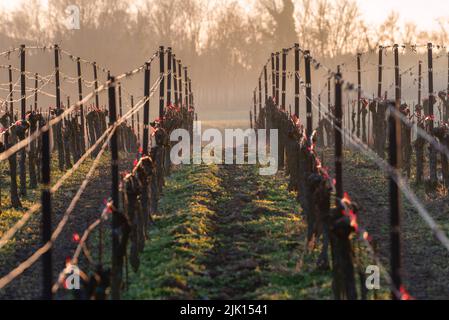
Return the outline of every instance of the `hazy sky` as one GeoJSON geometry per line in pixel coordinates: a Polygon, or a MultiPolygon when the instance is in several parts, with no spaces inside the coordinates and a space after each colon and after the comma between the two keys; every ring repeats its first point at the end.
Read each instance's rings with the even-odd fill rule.
{"type": "Polygon", "coordinates": [[[368,0],[356,0],[359,6],[364,18],[368,23],[377,24],[383,21],[390,11],[394,10],[400,14],[400,21],[403,22],[411,21],[417,24],[418,28],[424,30],[432,30],[438,28],[437,19],[441,17],[449,21],[449,0],[368,0]]]}
{"type": "MultiPolygon", "coordinates": [[[[439,18],[444,18],[449,22],[449,0],[362,0],[356,0],[361,10],[364,19],[370,24],[379,24],[384,20],[390,11],[394,10],[400,13],[400,20],[401,22],[412,21],[417,24],[419,29],[424,30],[430,30],[435,29],[439,26],[436,21],[439,18]]],[[[0,0],[0,8],[11,10],[20,6],[20,4],[27,0],[0,0]]],[[[257,0],[237,0],[249,11],[257,0]]],[[[220,2],[231,0],[208,0],[220,2]]],[[[40,0],[45,4],[48,0],[40,0]]]]}

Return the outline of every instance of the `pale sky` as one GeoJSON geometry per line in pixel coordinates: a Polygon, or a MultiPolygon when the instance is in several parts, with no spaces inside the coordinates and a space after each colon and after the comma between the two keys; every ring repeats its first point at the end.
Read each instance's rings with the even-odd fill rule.
{"type": "MultiPolygon", "coordinates": [[[[363,17],[369,25],[376,25],[384,21],[387,15],[393,10],[400,13],[401,28],[405,22],[412,21],[417,25],[419,30],[434,30],[438,28],[437,19],[442,18],[449,22],[449,0],[356,0],[359,5],[363,17]]],[[[0,8],[10,10],[17,8],[26,0],[0,0],[0,8]]],[[[249,11],[257,0],[237,0],[249,11]]],[[[46,4],[48,0],[41,0],[42,4],[46,4]]],[[[220,3],[228,0],[219,0],[220,3]]]]}
{"type": "Polygon", "coordinates": [[[443,18],[449,21],[449,0],[356,0],[364,18],[369,24],[380,24],[392,10],[398,12],[400,17],[401,27],[408,21],[414,22],[420,30],[434,30],[438,28],[438,25],[436,21],[439,18],[443,18]]]}

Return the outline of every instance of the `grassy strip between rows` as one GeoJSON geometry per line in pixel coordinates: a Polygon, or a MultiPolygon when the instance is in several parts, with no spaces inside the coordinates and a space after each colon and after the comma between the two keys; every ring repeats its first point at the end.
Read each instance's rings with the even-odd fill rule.
{"type": "MultiPolygon", "coordinates": [[[[10,206],[9,189],[9,170],[6,162],[1,162],[0,167],[1,176],[0,183],[1,193],[0,232],[0,237],[19,220],[28,209],[36,203],[40,201],[41,191],[40,185],[36,188],[32,189],[28,188],[29,178],[27,174],[27,196],[20,196],[22,208],[13,208],[10,206]]],[[[75,172],[64,183],[52,198],[52,204],[53,208],[65,208],[67,205],[67,197],[71,197],[75,195],[75,191],[81,183],[85,177],[93,163],[93,158],[87,158],[75,172]]],[[[33,239],[33,237],[40,236],[40,232],[36,232],[39,228],[41,213],[40,209],[33,214],[31,219],[19,232],[19,237],[14,237],[5,247],[0,250],[0,254],[8,254],[14,249],[16,245],[27,245],[39,239],[33,239]]],[[[61,172],[58,168],[58,162],[57,157],[52,157],[51,166],[51,184],[53,185],[56,181],[62,177],[65,172],[61,172]]],[[[101,159],[99,167],[104,169],[108,164],[108,155],[103,155],[101,159]]],[[[100,174],[102,170],[97,170],[93,175],[92,180],[100,174]]],[[[20,183],[18,177],[16,182],[20,183]]]]}
{"type": "MultiPolygon", "coordinates": [[[[217,214],[214,208],[220,207],[232,190],[224,190],[217,166],[184,166],[174,171],[167,183],[160,205],[161,214],[155,217],[156,225],[150,232],[150,238],[147,242],[145,250],[141,258],[140,270],[136,273],[131,272],[129,289],[125,294],[126,299],[163,299],[180,298],[209,299],[208,295],[214,282],[206,271],[207,254],[214,246],[215,236],[211,219],[217,214]]],[[[256,290],[246,294],[245,299],[331,299],[331,279],[330,272],[317,271],[315,264],[319,248],[310,253],[305,252],[305,235],[306,225],[293,193],[287,191],[286,180],[282,175],[267,177],[259,176],[254,169],[244,169],[253,171],[259,190],[263,195],[253,199],[241,213],[251,212],[254,216],[254,209],[261,213],[252,218],[244,221],[245,227],[262,235],[257,241],[255,253],[264,263],[255,270],[262,280],[256,290]]]]}

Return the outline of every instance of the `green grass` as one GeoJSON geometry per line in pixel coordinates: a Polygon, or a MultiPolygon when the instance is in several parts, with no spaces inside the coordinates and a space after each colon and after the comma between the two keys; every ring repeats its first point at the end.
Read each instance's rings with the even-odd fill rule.
{"type": "MultiPolygon", "coordinates": [[[[23,215],[31,206],[40,201],[41,191],[40,184],[37,188],[31,189],[28,186],[28,166],[27,169],[27,195],[23,197],[19,195],[22,204],[22,208],[14,208],[10,206],[9,189],[9,164],[5,161],[0,164],[0,172],[4,173],[0,183],[2,194],[1,205],[2,203],[0,218],[0,237],[20,219],[23,215]]],[[[33,215],[26,225],[19,231],[18,236],[10,240],[0,251],[0,255],[10,253],[18,245],[26,245],[34,241],[37,241],[40,236],[39,230],[40,216],[40,209],[33,214],[33,215]]],[[[81,165],[64,183],[60,188],[52,197],[52,205],[54,208],[67,206],[64,198],[67,194],[66,186],[80,185],[93,163],[93,159],[88,157],[81,165]]],[[[58,161],[55,153],[51,162],[51,185],[53,185],[58,179],[62,177],[65,172],[58,171],[58,161]]],[[[106,166],[110,158],[105,154],[101,158],[99,168],[106,166]]],[[[92,178],[94,178],[100,174],[101,170],[96,170],[92,178]]],[[[17,178],[18,183],[19,185],[19,178],[17,178]]]]}
{"type": "MultiPolygon", "coordinates": [[[[161,214],[155,217],[157,227],[152,229],[143,254],[139,272],[131,274],[129,290],[123,295],[127,299],[163,299],[180,298],[203,299],[213,298],[216,292],[228,286],[247,286],[253,277],[243,278],[239,269],[231,273],[227,265],[216,267],[224,273],[213,280],[206,269],[208,254],[218,239],[211,221],[216,215],[216,208],[226,204],[234,190],[225,190],[221,183],[217,166],[185,166],[175,171],[167,181],[160,207],[161,214]],[[238,279],[241,283],[231,283],[238,279]]],[[[251,256],[265,263],[255,269],[256,276],[262,280],[254,291],[244,293],[244,299],[331,299],[331,279],[330,272],[317,271],[315,265],[319,248],[312,252],[305,253],[305,221],[299,213],[300,209],[293,193],[287,192],[287,181],[283,176],[271,177],[258,176],[254,167],[249,177],[256,180],[259,189],[267,191],[263,199],[254,200],[245,206],[241,214],[251,216],[233,223],[229,227],[261,236],[252,244],[241,240],[234,242],[239,250],[251,250],[251,256]],[[260,213],[254,214],[255,210],[260,213]]]]}
{"type": "Polygon", "coordinates": [[[130,276],[131,284],[124,297],[128,299],[155,299],[175,297],[196,298],[201,298],[202,290],[201,282],[189,281],[196,274],[201,274],[205,266],[199,261],[201,256],[212,247],[212,239],[209,234],[208,216],[214,214],[210,207],[215,204],[210,192],[220,192],[219,181],[215,174],[218,167],[187,166],[173,172],[170,178],[166,180],[166,185],[163,198],[160,202],[160,210],[161,214],[154,217],[155,222],[157,227],[153,227],[144,252],[141,257],[141,264],[139,272],[130,276]]]}

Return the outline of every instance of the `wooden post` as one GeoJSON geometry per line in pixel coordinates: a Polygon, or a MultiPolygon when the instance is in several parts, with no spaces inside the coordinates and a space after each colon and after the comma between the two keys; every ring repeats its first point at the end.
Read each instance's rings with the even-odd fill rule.
{"type": "Polygon", "coordinates": [[[185,104],[188,111],[189,107],[188,92],[188,72],[187,67],[184,67],[184,79],[185,97],[185,104]]]}
{"type": "Polygon", "coordinates": [[[357,75],[358,79],[357,92],[357,112],[356,135],[359,139],[360,138],[360,134],[361,114],[361,60],[361,54],[357,52],[357,75]]]}
{"type": "Polygon", "coordinates": [[[178,95],[178,85],[177,66],[177,61],[174,53],[173,55],[172,53],[173,76],[174,94],[174,104],[177,105],[178,105],[179,98],[178,95]]]}
{"type": "Polygon", "coordinates": [[[271,63],[272,83],[272,96],[273,100],[275,100],[276,94],[276,79],[275,62],[275,53],[271,53],[271,63]]]}
{"type": "MultiPolygon", "coordinates": [[[[21,45],[20,54],[20,65],[21,73],[20,77],[21,81],[21,119],[25,121],[26,113],[26,85],[25,80],[26,82],[25,73],[25,45],[21,45]]],[[[20,151],[19,174],[20,188],[20,194],[25,197],[27,192],[26,181],[26,149],[22,148],[20,151]]]]}
{"type": "Polygon", "coordinates": [[[93,69],[94,79],[95,97],[95,105],[98,110],[99,107],[99,96],[97,91],[98,87],[98,83],[97,68],[96,62],[93,62],[93,69]]]}
{"type": "Polygon", "coordinates": [[[171,105],[171,85],[172,73],[171,75],[172,69],[172,51],[171,53],[172,48],[168,46],[167,51],[167,92],[167,96],[166,101],[167,99],[167,105],[171,105]]]}
{"type": "MultiPolygon", "coordinates": [[[[149,100],[150,90],[150,68],[151,66],[149,62],[145,63],[144,86],[144,97],[145,97],[143,121],[143,137],[142,148],[144,156],[149,154],[149,122],[150,104],[149,100]]],[[[140,139],[140,129],[139,118],[138,123],[139,141],[140,139]]]]}
{"type": "Polygon", "coordinates": [[[164,65],[164,46],[160,46],[159,51],[160,72],[161,80],[159,87],[160,87],[159,104],[159,118],[162,124],[162,119],[164,115],[164,98],[165,90],[164,83],[165,77],[164,72],[165,74],[164,65]]]}
{"type": "Polygon", "coordinates": [[[280,56],[279,58],[280,53],[278,52],[276,52],[276,57],[275,55],[276,61],[276,77],[275,82],[276,86],[275,97],[275,103],[279,108],[279,88],[280,66],[280,56]]]}
{"type": "MultiPolygon", "coordinates": [[[[121,292],[120,291],[122,280],[122,256],[120,252],[120,239],[121,219],[119,210],[119,179],[118,156],[117,131],[116,129],[110,138],[111,158],[111,165],[112,187],[111,193],[113,206],[114,208],[112,214],[112,229],[111,233],[112,237],[112,256],[111,285],[111,297],[114,301],[120,299],[121,292]]],[[[116,108],[115,77],[111,76],[110,79],[110,84],[108,89],[109,107],[109,125],[110,127],[114,126],[117,120],[116,108]]]]}
{"type": "Polygon", "coordinates": [[[35,73],[35,80],[34,97],[34,111],[37,112],[38,102],[38,73],[35,73]]]}
{"type": "MultiPolygon", "coordinates": [[[[429,105],[429,111],[427,116],[431,117],[428,127],[429,134],[432,134],[434,126],[434,122],[433,118],[434,114],[433,106],[434,102],[433,83],[433,53],[432,51],[433,47],[432,43],[428,43],[427,47],[428,49],[428,87],[429,97],[428,101],[429,105]]],[[[430,180],[432,184],[437,183],[437,162],[435,149],[430,145],[429,148],[429,158],[430,180]]]]}
{"type": "Polygon", "coordinates": [[[295,58],[294,56],[295,62],[295,72],[294,76],[295,82],[295,114],[298,118],[299,116],[299,112],[300,92],[299,69],[300,63],[300,51],[299,44],[295,42],[295,58]]]}
{"type": "MultiPolygon", "coordinates": [[[[61,107],[60,84],[59,61],[59,46],[56,44],[54,47],[55,71],[55,75],[56,97],[56,113],[58,116],[61,111],[61,107]]],[[[62,126],[60,121],[56,126],[56,134],[58,154],[58,160],[59,170],[62,171],[64,170],[64,149],[62,137],[62,126]]]]}
{"type": "MultiPolygon", "coordinates": [[[[41,197],[42,215],[41,219],[42,227],[42,245],[44,245],[51,240],[52,228],[52,213],[50,185],[51,179],[51,168],[50,163],[51,159],[50,152],[50,139],[49,130],[42,131],[42,143],[41,147],[42,157],[42,165],[41,169],[42,181],[42,192],[41,197]]],[[[51,248],[43,254],[42,259],[43,285],[42,298],[46,300],[52,299],[52,287],[53,283],[52,268],[52,250],[51,248]]]]}
{"type": "Polygon", "coordinates": [[[304,53],[305,64],[306,90],[306,131],[307,139],[309,139],[312,133],[312,93],[311,76],[310,59],[311,61],[310,54],[310,53],[307,49],[304,53]]]}
{"type": "Polygon", "coordinates": [[[286,104],[285,106],[286,98],[286,75],[287,55],[288,51],[287,49],[283,49],[282,54],[282,72],[281,97],[281,108],[282,110],[286,110],[286,104]]]}
{"type": "MultiPolygon", "coordinates": [[[[81,143],[82,153],[84,153],[86,148],[85,141],[85,119],[84,110],[84,106],[81,102],[80,106],[80,113],[81,133],[81,143]]],[[[81,58],[77,57],[77,66],[78,86],[78,98],[80,102],[83,98],[82,86],[81,67],[80,59],[81,58]]]]}

